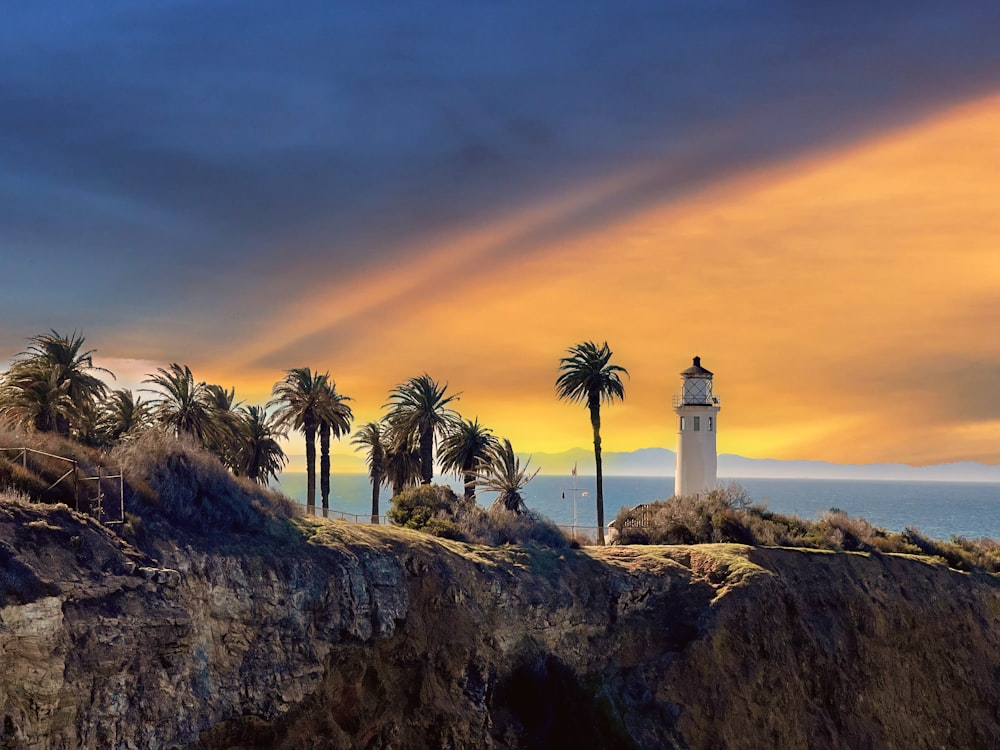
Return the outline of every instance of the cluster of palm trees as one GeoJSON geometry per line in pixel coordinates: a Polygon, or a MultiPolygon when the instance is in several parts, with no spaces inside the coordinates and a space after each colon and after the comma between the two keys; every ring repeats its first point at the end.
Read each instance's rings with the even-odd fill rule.
{"type": "Polygon", "coordinates": [[[114,380],[114,374],[93,364],[94,350],[87,350],[82,334],[62,335],[54,331],[30,337],[27,349],[16,356],[8,371],[0,376],[0,419],[12,425],[43,433],[53,433],[92,446],[106,449],[130,440],[155,426],[192,440],[215,455],[236,474],[262,484],[276,477],[288,461],[277,440],[283,435],[277,421],[260,406],[243,406],[235,400],[235,390],[196,380],[189,367],[174,363],[147,377],[146,398],[127,389],[113,389],[99,375],[114,380]]]}
{"type": "Polygon", "coordinates": [[[379,522],[379,487],[391,485],[393,496],[418,483],[430,484],[433,479],[436,453],[437,465],[442,472],[453,473],[463,479],[465,500],[473,502],[477,485],[498,494],[495,503],[521,513],[525,508],[521,493],[534,474],[528,474],[526,465],[522,468],[508,440],[501,441],[476,419],[463,419],[451,406],[461,394],[447,394],[447,384],[441,385],[426,373],[409,379],[393,388],[384,407],[387,411],[382,420],[362,425],[351,442],[365,451],[372,487],[372,522],[379,522]]]}
{"type": "MultiPolygon", "coordinates": [[[[288,460],[278,441],[294,429],[305,437],[308,506],[316,507],[316,437],[320,444],[320,492],[323,509],[330,507],[330,440],[350,434],[353,417],[349,397],[339,393],[329,374],[316,372],[307,367],[290,369],[273,387],[271,400],[265,406],[237,403],[234,390],[196,380],[188,366],[174,363],[147,376],[146,399],[127,389],[112,389],[99,375],[115,378],[110,372],[96,366],[81,334],[61,335],[55,331],[30,337],[27,349],[16,356],[8,371],[0,375],[0,420],[35,431],[54,433],[96,446],[111,447],[155,427],[192,440],[215,455],[236,474],[262,484],[276,478],[288,460]]],[[[463,419],[452,407],[459,397],[426,373],[397,385],[389,394],[383,419],[360,426],[351,443],[364,450],[372,486],[372,521],[379,520],[379,488],[389,485],[394,495],[413,485],[432,482],[436,457],[440,471],[462,477],[465,499],[473,500],[477,486],[497,493],[496,504],[517,512],[524,511],[523,488],[536,474],[518,460],[509,440],[500,440],[476,419],[463,419]]],[[[589,410],[595,448],[598,531],[602,544],[604,524],[600,405],[624,398],[623,368],[609,363],[612,354],[606,342],[601,347],[590,341],[572,346],[560,361],[556,390],[560,399],[584,404],[589,410]]]]}

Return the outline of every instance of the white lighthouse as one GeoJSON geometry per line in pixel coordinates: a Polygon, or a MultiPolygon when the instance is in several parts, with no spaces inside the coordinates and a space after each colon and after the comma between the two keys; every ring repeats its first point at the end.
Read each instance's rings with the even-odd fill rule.
{"type": "Polygon", "coordinates": [[[716,436],[718,425],[719,399],[713,395],[713,373],[701,366],[700,357],[695,355],[692,366],[680,373],[682,378],[682,390],[673,400],[674,410],[678,416],[679,436],[676,457],[675,492],[677,496],[704,494],[717,488],[717,457],[716,436]]]}

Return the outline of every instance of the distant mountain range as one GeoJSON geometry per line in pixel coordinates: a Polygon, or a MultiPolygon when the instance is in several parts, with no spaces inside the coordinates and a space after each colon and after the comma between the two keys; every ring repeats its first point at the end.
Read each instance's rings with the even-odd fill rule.
{"type": "MultiPolygon", "coordinates": [[[[804,460],[753,459],[731,454],[721,454],[719,458],[719,477],[724,478],[796,478],[829,479],[1000,482],[1000,466],[964,462],[916,467],[904,464],[874,464],[856,465],[804,460]]],[[[604,474],[618,476],[674,476],[676,452],[662,448],[646,448],[628,452],[603,452],[604,474]]],[[[564,452],[521,454],[522,462],[530,457],[532,469],[539,468],[544,475],[569,475],[575,463],[580,477],[595,474],[593,452],[590,448],[575,448],[564,452]]],[[[332,457],[334,471],[341,473],[367,473],[366,465],[360,455],[335,453],[332,457]]],[[[304,471],[304,456],[292,454],[288,471],[304,471]]]]}
{"type": "MultiPolygon", "coordinates": [[[[719,477],[724,478],[796,478],[831,479],[1000,482],[1000,466],[988,465],[973,462],[963,462],[916,467],[904,464],[876,464],[854,465],[804,460],[753,459],[731,454],[721,454],[719,458],[719,477]]],[[[674,451],[661,448],[647,448],[629,452],[603,452],[604,473],[608,475],[635,476],[673,476],[676,456],[674,451]]],[[[565,452],[531,454],[531,467],[540,467],[543,474],[569,474],[576,463],[579,475],[591,475],[595,474],[593,450],[577,448],[565,452]]]]}

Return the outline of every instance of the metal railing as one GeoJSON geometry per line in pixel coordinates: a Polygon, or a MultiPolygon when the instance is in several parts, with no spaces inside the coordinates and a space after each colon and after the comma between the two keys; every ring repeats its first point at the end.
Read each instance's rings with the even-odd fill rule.
{"type": "Polygon", "coordinates": [[[686,406],[686,405],[695,406],[720,406],[721,402],[720,398],[715,396],[705,396],[700,400],[696,400],[696,397],[688,396],[681,394],[672,396],[672,403],[673,407],[686,406]]]}
{"type": "MultiPolygon", "coordinates": [[[[346,521],[365,524],[372,524],[372,514],[363,514],[351,513],[340,510],[315,506],[311,506],[296,501],[295,505],[301,509],[306,516],[312,517],[346,521]]],[[[378,519],[377,524],[390,524],[391,522],[386,515],[382,514],[377,516],[378,519]]]]}
{"type": "Polygon", "coordinates": [[[12,462],[20,462],[26,472],[29,467],[28,454],[40,456],[70,464],[69,468],[41,493],[42,498],[66,480],[71,479],[75,510],[79,512],[81,508],[81,500],[85,501],[87,512],[106,525],[124,523],[124,479],[122,467],[117,467],[117,474],[111,469],[98,466],[96,475],[90,476],[82,472],[78,461],[69,458],[22,446],[13,448],[0,448],[0,453],[17,453],[12,462]],[[118,485],[118,517],[107,518],[109,509],[104,502],[107,496],[105,489],[109,481],[113,482],[112,486],[118,485]],[[96,494],[92,497],[85,492],[86,482],[96,482],[96,494]]]}

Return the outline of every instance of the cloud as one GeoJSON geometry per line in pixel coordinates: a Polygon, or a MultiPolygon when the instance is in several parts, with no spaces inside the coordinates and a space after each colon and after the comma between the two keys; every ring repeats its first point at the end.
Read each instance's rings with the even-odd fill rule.
{"type": "MultiPolygon", "coordinates": [[[[963,316],[981,327],[991,284],[991,151],[996,124],[988,102],[942,115],[955,105],[990,94],[1000,71],[1000,5],[985,3],[654,3],[425,3],[384,10],[371,4],[300,2],[275,7],[225,3],[58,3],[9,9],[0,37],[0,239],[12,288],[0,304],[6,325],[0,344],[14,351],[35,330],[83,328],[106,356],[190,363],[201,377],[233,384],[262,399],[282,368],[304,364],[331,370],[343,389],[365,398],[364,418],[375,416],[387,388],[425,368],[466,392],[462,404],[491,418],[527,449],[560,449],[577,434],[579,415],[552,400],[550,372],[564,347],[583,338],[609,339],[634,373],[630,400],[606,417],[636,447],[670,442],[669,396],[678,369],[696,352],[715,362],[734,399],[730,450],[853,456],[850,436],[866,413],[846,393],[841,372],[887,356],[902,367],[950,348],[956,361],[973,361],[984,345],[956,322],[963,316]],[[793,368],[796,387],[770,399],[776,361],[793,368]],[[519,424],[520,404],[534,416],[519,424]],[[768,419],[786,427],[761,431],[768,419]]],[[[895,432],[872,437],[879,453],[892,453],[895,432]]],[[[953,449],[983,451],[966,435],[953,449]]]]}

